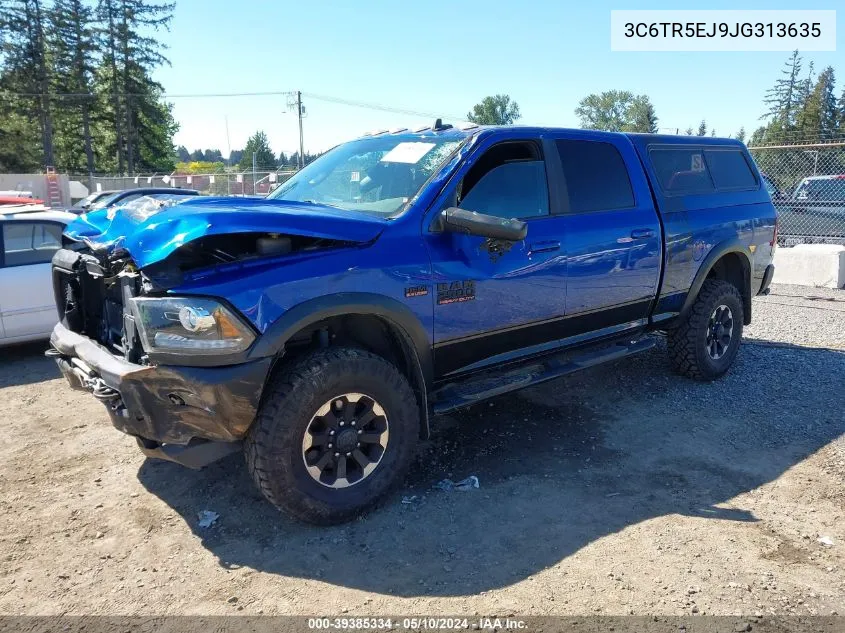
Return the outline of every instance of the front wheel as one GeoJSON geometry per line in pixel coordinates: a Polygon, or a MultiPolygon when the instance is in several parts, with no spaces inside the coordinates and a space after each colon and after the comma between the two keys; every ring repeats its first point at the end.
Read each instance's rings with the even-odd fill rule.
{"type": "Polygon", "coordinates": [[[404,376],[385,359],[365,351],[347,348],[335,348],[314,352],[278,375],[274,380],[245,441],[245,451],[248,467],[261,492],[273,505],[309,523],[331,524],[349,520],[381,500],[403,477],[410,465],[419,431],[419,412],[413,391],[404,376]]]}
{"type": "Polygon", "coordinates": [[[705,282],[685,319],[674,329],[668,332],[668,347],[671,364],[678,373],[700,380],[712,380],[726,373],[736,357],[742,336],[744,317],[742,298],[736,287],[725,281],[710,279],[705,282]]]}

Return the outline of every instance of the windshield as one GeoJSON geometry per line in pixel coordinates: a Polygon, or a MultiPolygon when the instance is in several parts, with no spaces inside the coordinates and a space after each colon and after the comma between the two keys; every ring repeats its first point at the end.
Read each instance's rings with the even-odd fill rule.
{"type": "Polygon", "coordinates": [[[115,192],[94,192],[89,195],[78,202],[76,206],[82,207],[86,207],[90,205],[99,199],[106,195],[110,195],[115,192]]]}
{"type": "Polygon", "coordinates": [[[90,195],[84,198],[77,203],[77,206],[81,207],[85,207],[87,206],[94,201],[98,194],[90,194],[90,195]]]}
{"type": "Polygon", "coordinates": [[[406,135],[387,135],[362,139],[340,145],[304,168],[270,194],[267,199],[274,199],[318,203],[350,210],[362,211],[382,216],[392,216],[403,210],[406,205],[466,138],[452,135],[448,137],[406,135]]]}
{"type": "Polygon", "coordinates": [[[845,177],[838,176],[833,178],[806,180],[799,186],[794,195],[795,200],[803,200],[837,202],[845,200],[845,177]]]}
{"type": "Polygon", "coordinates": [[[110,205],[114,199],[115,199],[123,192],[115,192],[108,195],[97,200],[87,208],[90,210],[102,209],[110,205]]]}

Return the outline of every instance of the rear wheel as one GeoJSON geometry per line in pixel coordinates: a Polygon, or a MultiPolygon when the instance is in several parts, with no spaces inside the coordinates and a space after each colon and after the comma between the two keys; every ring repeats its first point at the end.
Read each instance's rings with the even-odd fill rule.
{"type": "Polygon", "coordinates": [[[338,523],[352,518],[380,501],[402,479],[410,464],[419,430],[419,412],[414,394],[404,376],[385,359],[362,350],[338,348],[316,351],[277,376],[273,382],[245,442],[247,464],[256,483],[266,498],[277,507],[305,521],[320,524],[338,523]]]}
{"type": "Polygon", "coordinates": [[[670,359],[674,369],[681,374],[700,380],[712,380],[725,374],[735,359],[741,341],[744,316],[742,298],[737,288],[726,281],[708,279],[703,285],[690,311],[679,326],[668,332],[668,347],[670,359]]]}

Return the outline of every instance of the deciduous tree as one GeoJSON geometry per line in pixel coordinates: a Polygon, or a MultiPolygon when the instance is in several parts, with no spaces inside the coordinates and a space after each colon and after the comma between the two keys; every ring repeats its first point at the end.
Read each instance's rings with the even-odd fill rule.
{"type": "Polygon", "coordinates": [[[583,128],[610,131],[643,132],[653,133],[657,132],[657,114],[647,95],[635,95],[629,91],[610,90],[597,94],[591,94],[581,100],[575,112],[579,119],[583,128]]]}
{"type": "Polygon", "coordinates": [[[467,113],[467,119],[471,122],[481,125],[510,125],[522,117],[518,104],[514,101],[512,101],[509,95],[501,94],[496,95],[485,97],[482,101],[474,106],[471,112],[467,113]]]}

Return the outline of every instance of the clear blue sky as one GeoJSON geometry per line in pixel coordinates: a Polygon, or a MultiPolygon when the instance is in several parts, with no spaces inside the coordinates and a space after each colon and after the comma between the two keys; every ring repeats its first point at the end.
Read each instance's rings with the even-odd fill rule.
{"type": "MultiPolygon", "coordinates": [[[[355,3],[328,0],[308,2],[234,2],[219,0],[177,0],[171,32],[159,35],[167,44],[172,67],[159,69],[154,75],[170,93],[296,90],[413,110],[462,116],[487,94],[508,93],[519,103],[523,116],[519,123],[578,127],[574,110],[579,100],[589,93],[612,89],[625,89],[649,95],[656,108],[661,129],[695,127],[703,117],[721,135],[732,135],[743,125],[749,133],[758,125],[764,93],[773,84],[789,54],[785,52],[630,53],[610,51],[610,9],[679,9],[677,2],[588,2],[472,0],[456,1],[371,0],[355,3]]],[[[216,148],[228,155],[225,124],[227,116],[232,149],[241,149],[255,129],[266,130],[275,153],[299,148],[295,115],[287,113],[284,96],[174,99],[176,117],[181,126],[175,140],[190,150],[216,148]]],[[[375,128],[409,127],[426,119],[305,99],[305,148],[310,151],[321,150],[375,128]]],[[[775,0],[742,3],[713,0],[686,8],[727,9],[799,9],[802,2],[775,0]]],[[[806,53],[805,62],[813,61],[817,70],[832,64],[839,74],[837,93],[845,86],[845,43],[841,34],[836,53],[806,53]]],[[[836,9],[839,2],[820,0],[807,9],[836,9]]],[[[845,10],[837,14],[837,32],[845,33],[845,10]]]]}

